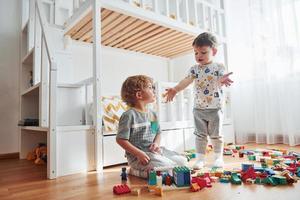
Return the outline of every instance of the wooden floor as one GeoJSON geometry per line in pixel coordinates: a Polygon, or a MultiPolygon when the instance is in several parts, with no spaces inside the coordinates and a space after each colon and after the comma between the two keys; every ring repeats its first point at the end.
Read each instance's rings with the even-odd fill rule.
{"type": "MultiPolygon", "coordinates": [[[[142,189],[142,193],[139,198],[128,194],[120,196],[113,195],[112,190],[113,185],[120,184],[120,166],[105,169],[103,175],[95,172],[84,173],[57,178],[56,180],[47,180],[46,175],[45,166],[37,166],[28,161],[24,160],[10,159],[12,160],[0,160],[0,200],[12,199],[20,200],[39,199],[43,200],[54,199],[110,199],[114,198],[129,199],[160,199],[161,197],[156,196],[145,189],[142,189]]],[[[220,183],[214,183],[212,188],[207,188],[195,193],[189,192],[188,190],[174,191],[166,191],[161,199],[197,199],[210,200],[214,199],[219,200],[232,200],[243,199],[256,200],[261,199],[265,200],[269,199],[276,200],[300,200],[300,182],[293,185],[283,186],[245,185],[236,185],[220,183]]],[[[229,157],[225,157],[225,168],[230,169],[234,167],[240,167],[240,163],[247,161],[245,159],[229,157]]],[[[296,147],[289,147],[285,145],[268,146],[260,145],[247,145],[247,149],[263,148],[270,147],[283,148],[300,152],[300,146],[296,147]]],[[[129,177],[128,184],[132,186],[142,186],[146,184],[146,181],[133,177],[129,177]]],[[[208,160],[211,160],[211,153],[208,160]]]]}

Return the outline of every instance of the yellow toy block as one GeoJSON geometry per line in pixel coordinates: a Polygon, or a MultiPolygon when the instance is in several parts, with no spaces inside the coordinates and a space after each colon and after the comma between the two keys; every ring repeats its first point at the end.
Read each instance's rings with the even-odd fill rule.
{"type": "Polygon", "coordinates": [[[135,188],[131,189],[131,194],[137,196],[139,196],[141,192],[141,189],[139,188],[135,188]]]}
{"type": "Polygon", "coordinates": [[[157,187],[154,189],[155,195],[162,196],[163,195],[163,191],[161,187],[157,187]]]}

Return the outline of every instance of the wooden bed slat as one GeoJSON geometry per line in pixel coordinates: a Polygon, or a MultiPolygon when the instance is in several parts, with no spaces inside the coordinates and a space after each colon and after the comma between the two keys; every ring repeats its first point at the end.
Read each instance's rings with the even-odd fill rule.
{"type": "Polygon", "coordinates": [[[161,38],[169,38],[167,37],[174,35],[172,34],[176,34],[173,30],[169,29],[167,29],[158,34],[149,38],[146,40],[140,42],[132,46],[131,48],[133,48],[138,51],[145,46],[152,45],[153,45],[157,42],[161,40],[161,38]]]}
{"type": "Polygon", "coordinates": [[[157,27],[155,30],[148,32],[142,36],[141,36],[138,38],[137,38],[133,41],[126,43],[126,45],[124,45],[124,48],[127,49],[131,49],[132,47],[133,46],[140,43],[144,41],[146,41],[156,35],[158,35],[167,29],[162,27],[157,27]]]}
{"type": "MultiPolygon", "coordinates": [[[[126,32],[134,30],[136,27],[144,23],[142,22],[144,21],[137,20],[136,18],[133,22],[131,19],[126,21],[127,26],[126,26],[122,29],[121,29],[115,33],[114,34],[106,33],[106,35],[110,35],[104,40],[103,39],[103,44],[107,46],[112,42],[117,40],[122,37],[123,37],[126,32]]],[[[134,19],[133,17],[132,19],[134,19]]]]}
{"type": "Polygon", "coordinates": [[[123,31],[123,35],[119,38],[115,40],[110,43],[109,42],[109,46],[115,47],[116,45],[139,32],[148,27],[152,25],[146,22],[141,21],[137,21],[136,24],[140,24],[140,22],[142,22],[140,26],[137,26],[128,32],[127,31],[123,31]]]}
{"type": "Polygon", "coordinates": [[[124,29],[126,27],[133,23],[133,22],[137,20],[136,19],[131,17],[130,18],[126,18],[123,22],[116,26],[108,32],[102,32],[102,42],[105,43],[105,41],[113,36],[114,36],[124,29]]]}
{"type": "Polygon", "coordinates": [[[144,51],[150,52],[158,50],[162,50],[171,49],[171,50],[179,43],[183,46],[187,46],[191,47],[191,44],[182,42],[183,41],[187,41],[190,36],[184,36],[180,35],[182,36],[177,36],[171,37],[165,40],[166,41],[161,41],[157,46],[153,46],[149,48],[149,47],[144,49],[144,51]]]}
{"type": "MultiPolygon", "coordinates": [[[[81,28],[73,37],[75,40],[85,41],[85,39],[89,38],[92,34],[92,18],[89,22],[82,27],[81,28]]],[[[109,15],[113,13],[112,11],[107,10],[103,10],[103,12],[101,14],[101,19],[106,19],[109,15]]]]}
{"type": "MultiPolygon", "coordinates": [[[[195,36],[181,32],[136,18],[103,8],[101,11],[101,43],[106,46],[125,49],[138,52],[165,57],[172,57],[192,50],[191,43],[195,36]]],[[[92,13],[89,13],[65,34],[70,35],[73,39],[88,42],[93,42],[92,32],[93,34],[92,19],[92,13]]]]}
{"type": "Polygon", "coordinates": [[[181,38],[182,38],[182,34],[178,32],[174,32],[173,34],[169,34],[166,36],[162,38],[158,38],[160,39],[154,43],[154,42],[148,45],[145,45],[140,48],[139,47],[139,51],[146,51],[156,48],[162,48],[163,46],[171,44],[172,42],[177,40],[181,38]]]}
{"type": "Polygon", "coordinates": [[[157,25],[149,24],[149,26],[148,27],[143,29],[138,32],[135,33],[137,34],[134,34],[129,37],[115,46],[115,47],[120,48],[120,47],[126,49],[127,45],[128,46],[127,44],[133,41],[133,42],[146,34],[156,30],[156,29],[160,27],[157,25]]]}
{"type": "Polygon", "coordinates": [[[178,49],[189,49],[193,50],[192,49],[191,45],[186,45],[190,43],[188,42],[191,42],[191,39],[187,39],[189,38],[185,39],[184,39],[177,42],[172,45],[172,48],[170,48],[167,46],[164,47],[160,49],[157,48],[147,52],[151,54],[153,53],[155,54],[159,54],[165,52],[165,54],[169,53],[170,52],[176,51],[178,49]]]}

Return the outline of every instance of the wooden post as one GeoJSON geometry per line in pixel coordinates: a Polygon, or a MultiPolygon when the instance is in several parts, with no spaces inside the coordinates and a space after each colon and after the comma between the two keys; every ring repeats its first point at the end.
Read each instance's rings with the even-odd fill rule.
{"type": "Polygon", "coordinates": [[[100,102],[101,94],[101,86],[102,88],[100,76],[102,75],[101,56],[101,0],[93,0],[93,81],[94,107],[94,111],[95,143],[95,152],[96,170],[103,173],[103,158],[102,153],[103,149],[102,142],[102,115],[100,102]]]}

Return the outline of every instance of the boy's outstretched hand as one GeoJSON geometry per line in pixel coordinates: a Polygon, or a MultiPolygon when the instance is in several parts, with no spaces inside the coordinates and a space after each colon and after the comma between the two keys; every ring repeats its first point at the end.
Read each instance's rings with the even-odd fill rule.
{"type": "Polygon", "coordinates": [[[167,90],[166,88],[166,93],[162,94],[164,95],[162,96],[166,98],[166,102],[168,102],[172,101],[175,96],[177,93],[177,91],[173,88],[168,88],[167,90]]]}
{"type": "Polygon", "coordinates": [[[221,86],[225,85],[227,88],[229,86],[234,82],[228,77],[233,74],[233,72],[229,72],[231,73],[228,73],[222,76],[219,81],[221,84],[221,86]]]}

